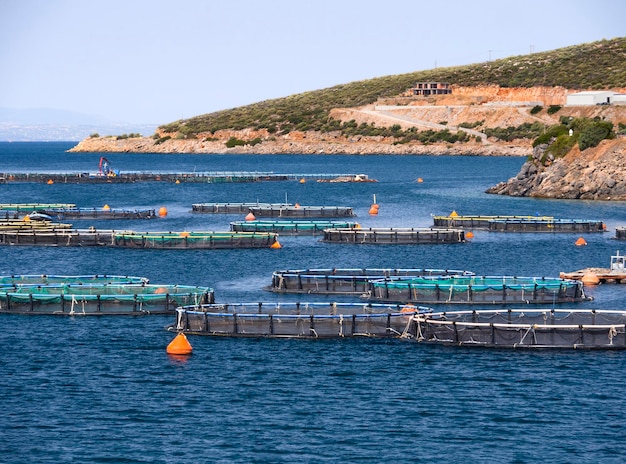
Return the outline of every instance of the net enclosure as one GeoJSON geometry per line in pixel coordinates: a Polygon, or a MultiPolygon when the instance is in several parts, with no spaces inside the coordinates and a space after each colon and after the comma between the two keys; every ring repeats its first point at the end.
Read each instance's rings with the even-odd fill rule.
{"type": "Polygon", "coordinates": [[[7,313],[62,315],[132,315],[155,314],[171,314],[178,306],[202,304],[215,302],[212,288],[178,285],[136,284],[107,283],[91,284],[56,284],[7,288],[0,288],[0,313],[7,313]]]}
{"type": "Polygon", "coordinates": [[[571,219],[560,219],[548,216],[453,216],[433,216],[434,223],[433,227],[437,228],[456,227],[466,229],[480,229],[501,232],[557,232],[561,233],[574,232],[606,232],[606,224],[601,221],[595,220],[571,219]]]}
{"type": "Polygon", "coordinates": [[[430,314],[418,314],[413,317],[415,325],[411,331],[419,342],[445,345],[520,348],[560,348],[583,349],[626,349],[626,337],[625,332],[626,312],[613,310],[556,309],[546,310],[522,309],[434,312],[430,314]]]}
{"type": "Polygon", "coordinates": [[[265,220],[254,220],[252,221],[239,221],[230,223],[231,230],[237,232],[257,232],[278,233],[281,235],[319,235],[323,234],[325,229],[342,228],[354,229],[360,227],[357,222],[313,220],[314,221],[302,220],[279,220],[275,221],[265,220]]]}
{"type": "Polygon", "coordinates": [[[79,284],[108,284],[112,283],[135,284],[145,284],[149,283],[149,279],[145,277],[135,276],[103,275],[20,275],[0,276],[0,287],[37,286],[44,285],[79,284]]]}
{"type": "Polygon", "coordinates": [[[537,277],[485,276],[429,276],[410,279],[395,279],[391,278],[370,281],[368,291],[364,297],[372,301],[406,302],[425,304],[505,304],[514,303],[537,304],[548,304],[584,301],[590,299],[585,295],[582,282],[569,279],[537,277]]]}
{"type": "Polygon", "coordinates": [[[206,249],[229,248],[268,248],[278,242],[278,237],[276,233],[253,232],[184,232],[134,232],[114,233],[112,242],[114,247],[137,248],[170,249],[206,249]]]}
{"type": "Polygon", "coordinates": [[[318,218],[341,217],[352,217],[356,216],[351,207],[337,206],[306,206],[294,205],[292,206],[281,206],[277,207],[273,206],[268,207],[258,206],[252,207],[248,210],[256,217],[269,217],[318,218]]]}
{"type": "Polygon", "coordinates": [[[197,213],[226,214],[249,213],[251,208],[255,207],[268,209],[275,208],[285,208],[293,205],[289,203],[260,203],[200,203],[192,204],[192,212],[197,213]]]}
{"type": "Polygon", "coordinates": [[[156,213],[154,209],[137,209],[133,210],[125,209],[103,208],[78,208],[41,208],[36,210],[36,212],[47,215],[56,220],[73,219],[96,219],[100,220],[113,219],[151,219],[156,218],[156,213]]]}
{"type": "Polygon", "coordinates": [[[325,269],[283,270],[273,272],[271,285],[265,289],[278,293],[340,294],[359,295],[369,292],[369,285],[371,280],[382,280],[387,278],[400,279],[410,279],[416,277],[430,276],[475,275],[471,272],[462,270],[418,269],[393,269],[371,268],[352,269],[344,268],[327,268],[325,269]]]}
{"type": "Polygon", "coordinates": [[[414,316],[424,311],[433,311],[429,308],[407,305],[396,305],[345,303],[298,303],[247,303],[221,304],[181,307],[176,309],[176,322],[167,330],[189,334],[219,336],[254,337],[321,338],[366,337],[406,337],[414,316]]]}
{"type": "Polygon", "coordinates": [[[470,215],[450,215],[446,216],[438,215],[433,215],[433,227],[440,228],[456,228],[489,230],[490,223],[495,220],[511,221],[518,220],[526,220],[530,221],[539,220],[553,220],[554,218],[550,216],[522,216],[512,215],[496,216],[478,215],[474,216],[470,215]]]}
{"type": "Polygon", "coordinates": [[[460,243],[465,242],[465,235],[462,229],[407,228],[369,228],[347,229],[340,228],[336,229],[325,229],[322,241],[332,243],[373,244],[431,244],[460,243]]]}

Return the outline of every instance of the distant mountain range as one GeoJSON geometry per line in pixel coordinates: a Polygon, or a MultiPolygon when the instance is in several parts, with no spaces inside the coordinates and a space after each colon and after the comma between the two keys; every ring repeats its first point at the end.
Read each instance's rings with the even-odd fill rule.
{"type": "Polygon", "coordinates": [[[157,124],[135,124],[111,121],[103,117],[62,110],[46,108],[38,108],[20,109],[0,107],[0,141],[79,141],[95,133],[102,135],[118,135],[128,133],[138,133],[148,136],[155,132],[157,124]]]}

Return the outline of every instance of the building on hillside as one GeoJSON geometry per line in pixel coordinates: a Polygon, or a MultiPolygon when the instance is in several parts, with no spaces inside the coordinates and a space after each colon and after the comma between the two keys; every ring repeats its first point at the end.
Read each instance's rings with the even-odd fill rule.
{"type": "Polygon", "coordinates": [[[452,93],[452,89],[450,83],[432,82],[418,82],[415,87],[409,89],[412,95],[422,95],[426,96],[431,95],[446,95],[452,93]]]}
{"type": "Polygon", "coordinates": [[[607,105],[613,103],[613,97],[619,94],[611,91],[585,91],[567,95],[566,100],[566,106],[578,106],[601,105],[607,105]]]}

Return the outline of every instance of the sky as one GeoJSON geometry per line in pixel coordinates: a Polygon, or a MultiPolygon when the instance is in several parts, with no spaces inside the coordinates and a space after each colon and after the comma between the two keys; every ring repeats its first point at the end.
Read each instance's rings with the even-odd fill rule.
{"type": "Polygon", "coordinates": [[[468,64],[542,51],[604,39],[626,36],[626,0],[526,0],[517,2],[478,0],[448,0],[439,2],[414,0],[83,0],[0,0],[0,108],[20,109],[47,108],[98,116],[115,123],[162,124],[198,115],[359,80],[442,67],[468,64]]]}

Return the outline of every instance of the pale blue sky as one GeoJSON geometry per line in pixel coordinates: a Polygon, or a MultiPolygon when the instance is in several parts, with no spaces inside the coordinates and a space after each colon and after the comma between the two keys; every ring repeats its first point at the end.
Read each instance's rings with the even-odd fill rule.
{"type": "Polygon", "coordinates": [[[526,0],[513,2],[478,0],[419,1],[415,0],[317,0],[313,1],[283,0],[0,0],[0,108],[52,108],[102,116],[114,121],[159,124],[264,100],[364,79],[433,68],[466,64],[540,51],[626,35],[626,0],[526,0]]]}

